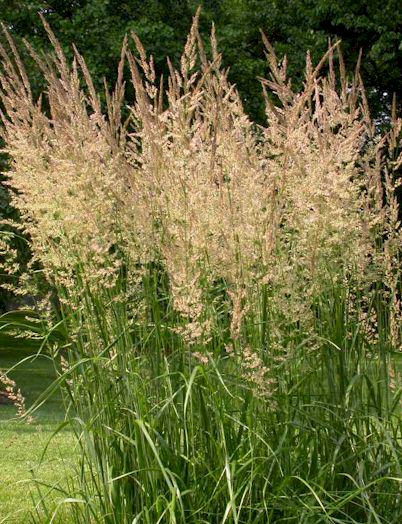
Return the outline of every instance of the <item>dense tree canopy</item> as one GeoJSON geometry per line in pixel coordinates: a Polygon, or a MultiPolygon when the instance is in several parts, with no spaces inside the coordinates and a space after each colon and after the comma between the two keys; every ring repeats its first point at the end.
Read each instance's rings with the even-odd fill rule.
{"type": "Polygon", "coordinates": [[[17,39],[25,37],[37,48],[48,48],[48,41],[37,13],[42,12],[47,18],[66,50],[71,50],[71,41],[75,43],[85,57],[94,76],[101,83],[103,76],[112,82],[124,35],[133,29],[139,35],[147,49],[154,55],[159,70],[164,70],[166,55],[176,60],[180,55],[193,14],[200,3],[204,6],[200,29],[205,36],[209,33],[211,22],[215,21],[220,45],[226,65],[231,67],[231,80],[237,84],[249,114],[258,121],[264,117],[260,88],[255,77],[267,75],[267,70],[260,34],[262,29],[274,45],[279,55],[287,54],[289,61],[289,72],[297,83],[302,78],[305,53],[308,48],[316,61],[328,46],[328,39],[341,39],[348,69],[352,71],[361,48],[363,52],[362,74],[375,113],[388,109],[392,93],[402,93],[402,13],[399,0],[156,0],[0,0],[0,18],[5,22],[17,39]]]}

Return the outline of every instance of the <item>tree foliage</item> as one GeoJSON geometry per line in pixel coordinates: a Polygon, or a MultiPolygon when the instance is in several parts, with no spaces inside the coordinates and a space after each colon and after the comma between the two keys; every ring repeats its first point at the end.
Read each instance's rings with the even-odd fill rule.
{"type": "MultiPolygon", "coordinates": [[[[302,82],[305,53],[308,48],[314,60],[319,58],[328,46],[328,40],[341,39],[347,70],[353,71],[361,48],[363,53],[362,74],[375,114],[389,109],[392,93],[402,93],[402,11],[398,0],[162,0],[0,0],[0,16],[17,39],[26,38],[38,49],[48,49],[48,40],[37,13],[41,12],[45,15],[70,57],[72,52],[70,43],[74,42],[84,56],[95,79],[101,84],[103,77],[112,83],[124,34],[134,30],[155,58],[158,71],[166,71],[165,59],[168,54],[173,61],[178,59],[193,15],[199,3],[203,4],[203,15],[201,21],[201,34],[208,35],[212,21],[216,23],[219,42],[226,66],[230,67],[230,79],[236,83],[244,101],[246,109],[254,119],[260,120],[263,116],[263,104],[260,89],[256,77],[266,75],[267,71],[261,41],[260,30],[264,31],[274,46],[279,56],[288,55],[290,75],[298,85],[302,82]]],[[[38,90],[41,81],[37,78],[38,90]]]]}

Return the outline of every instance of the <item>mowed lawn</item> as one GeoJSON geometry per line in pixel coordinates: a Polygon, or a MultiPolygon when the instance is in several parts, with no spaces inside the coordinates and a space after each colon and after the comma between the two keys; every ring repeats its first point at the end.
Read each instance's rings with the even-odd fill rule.
{"type": "MultiPolygon", "coordinates": [[[[67,480],[73,472],[75,454],[73,437],[70,431],[64,428],[54,435],[63,420],[63,409],[60,398],[57,393],[34,414],[35,421],[31,424],[15,420],[16,410],[13,406],[0,404],[0,524],[7,523],[23,524],[31,522],[34,513],[36,522],[45,522],[46,518],[34,510],[40,497],[39,492],[43,495],[52,491],[48,507],[52,512],[67,495],[61,491],[67,487],[67,480]],[[48,443],[47,451],[43,453],[48,443]],[[59,489],[53,490],[52,486],[59,489]]],[[[30,359],[17,367],[10,375],[17,383],[26,399],[26,403],[29,407],[47,387],[51,384],[55,377],[52,363],[44,357],[40,356],[34,359],[30,359]]],[[[30,355],[17,350],[5,350],[0,348],[0,369],[6,370],[30,355]]],[[[61,518],[55,518],[56,522],[60,522],[61,518]]]]}

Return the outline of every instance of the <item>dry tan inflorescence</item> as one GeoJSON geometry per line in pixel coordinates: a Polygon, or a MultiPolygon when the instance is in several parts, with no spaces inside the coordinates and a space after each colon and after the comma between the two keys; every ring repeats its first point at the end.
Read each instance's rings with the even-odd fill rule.
{"type": "Polygon", "coordinates": [[[18,389],[15,381],[10,378],[7,374],[0,370],[0,383],[5,389],[5,393],[8,399],[14,404],[17,409],[17,413],[19,417],[25,418],[26,422],[31,423],[34,421],[33,417],[27,413],[25,404],[25,400],[19,388],[18,389]]]}
{"type": "MultiPolygon", "coordinates": [[[[49,280],[65,290],[63,299],[77,305],[82,287],[95,291],[113,287],[123,262],[132,286],[140,286],[142,266],[151,261],[162,263],[168,274],[174,305],[184,321],[176,328],[191,345],[208,342],[216,320],[209,293],[217,281],[225,281],[231,312],[231,338],[237,351],[243,351],[246,369],[260,368],[256,380],[261,381],[266,370],[241,337],[243,322],[259,306],[262,287],[269,289],[269,306],[277,318],[272,334],[293,322],[308,332],[314,319],[312,305],[322,293],[347,287],[350,296],[368,296],[373,282],[384,281],[391,306],[391,330],[395,346],[400,345],[401,302],[399,298],[401,233],[395,190],[395,174],[402,161],[391,156],[401,138],[401,120],[394,117],[391,132],[377,140],[358,70],[353,79],[347,79],[338,45],[333,45],[315,69],[307,56],[304,90],[294,92],[286,75],[286,58],[280,64],[269,42],[263,37],[271,72],[271,80],[262,80],[266,103],[267,125],[255,126],[244,112],[236,87],[230,84],[219,54],[214,29],[211,36],[212,58],[208,58],[198,32],[197,13],[178,70],[169,62],[170,74],[166,88],[136,35],[132,35],[138,54],[134,56],[125,40],[115,89],[111,94],[106,90],[107,109],[104,114],[85,62],[78,52],[71,67],[45,22],[55,53],[41,58],[27,45],[47,81],[47,94],[35,102],[19,55],[6,31],[12,53],[1,48],[2,63],[1,86],[3,137],[12,160],[8,183],[14,188],[13,203],[20,212],[35,257],[49,280]],[[126,122],[121,119],[124,94],[123,67],[128,62],[136,95],[126,122]],[[335,75],[335,53],[340,73],[335,75]]],[[[360,317],[370,334],[377,324],[372,312],[367,316],[359,305],[360,317]]],[[[207,362],[198,349],[193,354],[207,362]]]]}

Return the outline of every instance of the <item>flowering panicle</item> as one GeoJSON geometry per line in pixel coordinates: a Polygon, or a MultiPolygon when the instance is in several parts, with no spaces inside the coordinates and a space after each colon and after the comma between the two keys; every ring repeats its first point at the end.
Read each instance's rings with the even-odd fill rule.
{"type": "MultiPolygon", "coordinates": [[[[212,344],[218,320],[213,312],[224,303],[228,310],[225,332],[235,346],[250,348],[243,351],[244,373],[259,385],[271,373],[248,342],[245,326],[259,317],[274,318],[266,347],[275,347],[290,325],[297,325],[301,333],[312,333],[317,323],[316,306],[323,294],[348,295],[369,339],[376,340],[377,318],[369,306],[372,283],[382,281],[391,307],[390,328],[395,346],[400,345],[400,263],[401,233],[396,196],[396,173],[402,158],[392,158],[401,138],[401,121],[396,119],[388,136],[377,141],[358,70],[353,80],[347,80],[339,53],[339,80],[334,66],[339,44],[333,45],[315,68],[307,55],[305,82],[301,92],[294,91],[286,73],[286,57],[280,63],[269,41],[263,36],[272,77],[262,80],[267,116],[266,126],[257,126],[246,116],[239,96],[222,65],[213,28],[211,39],[212,57],[208,57],[198,31],[197,12],[178,69],[170,62],[167,82],[157,78],[153,57],[149,57],[136,34],[131,36],[138,53],[131,51],[128,40],[124,41],[116,88],[105,93],[107,111],[103,109],[83,57],[75,49],[75,58],[70,66],[50,28],[45,23],[55,54],[44,59],[28,48],[47,82],[46,104],[34,100],[19,54],[7,32],[11,53],[1,48],[0,92],[6,149],[12,159],[8,183],[13,189],[13,205],[18,209],[35,258],[49,283],[64,291],[58,295],[61,304],[69,304],[75,312],[96,307],[82,304],[83,291],[108,298],[107,304],[124,304],[132,319],[148,316],[140,292],[149,267],[162,267],[174,313],[171,329],[192,346],[212,344]],[[127,109],[130,116],[123,125],[121,118],[125,88],[123,71],[127,61],[136,96],[127,109]],[[225,297],[216,298],[217,283],[224,283],[225,297]],[[324,64],[330,65],[328,75],[322,73],[324,64]],[[268,296],[263,307],[262,292],[268,296]]],[[[10,271],[14,270],[11,251],[1,243],[10,271]]],[[[106,333],[115,316],[110,311],[102,320],[106,333]]],[[[206,356],[197,349],[192,353],[203,362],[206,356]]]]}
{"type": "Polygon", "coordinates": [[[17,409],[18,417],[24,418],[28,423],[32,423],[34,420],[32,416],[27,414],[25,404],[25,400],[19,388],[17,388],[15,381],[9,378],[6,373],[0,370],[0,382],[5,388],[5,392],[9,400],[15,405],[17,409]]]}

